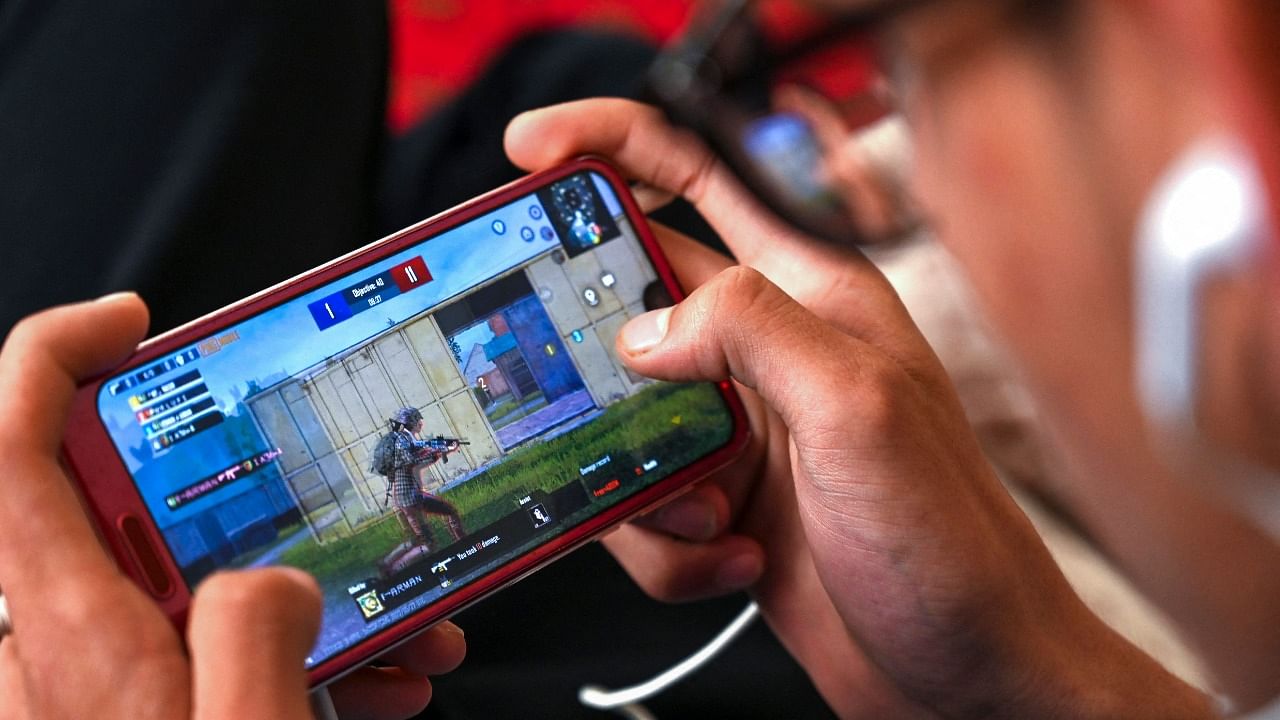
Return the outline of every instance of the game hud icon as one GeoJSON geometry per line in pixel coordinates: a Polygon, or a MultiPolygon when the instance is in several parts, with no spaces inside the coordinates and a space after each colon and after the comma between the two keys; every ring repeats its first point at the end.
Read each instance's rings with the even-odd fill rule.
{"type": "Polygon", "coordinates": [[[573,257],[620,235],[618,228],[589,175],[585,173],[578,173],[538,191],[539,198],[549,210],[550,219],[568,256],[573,257]]]}
{"type": "Polygon", "coordinates": [[[529,515],[535,529],[545,526],[552,521],[552,518],[545,508],[544,504],[536,504],[528,508],[529,515]]]}
{"type": "Polygon", "coordinates": [[[355,598],[356,603],[358,604],[365,619],[369,619],[374,617],[383,612],[385,608],[374,589],[355,598]]]}
{"type": "Polygon", "coordinates": [[[448,565],[453,559],[447,559],[436,563],[432,566],[431,571],[438,581],[441,588],[447,588],[451,586],[452,581],[448,576],[448,565]]]}

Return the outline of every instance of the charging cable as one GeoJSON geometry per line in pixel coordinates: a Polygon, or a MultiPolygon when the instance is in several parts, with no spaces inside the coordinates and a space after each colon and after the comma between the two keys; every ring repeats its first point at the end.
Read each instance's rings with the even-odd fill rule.
{"type": "Polygon", "coordinates": [[[310,701],[313,713],[317,720],[339,720],[337,712],[331,697],[326,687],[321,687],[314,690],[310,693],[310,701]]]}
{"type": "MultiPolygon", "coordinates": [[[[580,703],[589,708],[608,711],[613,710],[632,720],[654,720],[654,716],[639,703],[659,694],[707,664],[747,629],[759,615],[759,606],[751,601],[737,617],[706,645],[682,661],[649,680],[631,687],[612,691],[593,685],[582,686],[578,695],[580,703]]],[[[310,703],[317,720],[338,720],[337,712],[327,688],[320,687],[310,693],[310,703]]],[[[0,638],[12,629],[4,595],[0,594],[0,638]]]]}
{"type": "Polygon", "coordinates": [[[632,720],[651,720],[655,717],[639,703],[657,695],[704,666],[747,629],[759,615],[759,608],[756,602],[750,602],[739,615],[714,638],[698,651],[648,681],[624,689],[611,691],[594,685],[584,685],[579,692],[579,702],[587,707],[599,710],[613,710],[632,720]]]}

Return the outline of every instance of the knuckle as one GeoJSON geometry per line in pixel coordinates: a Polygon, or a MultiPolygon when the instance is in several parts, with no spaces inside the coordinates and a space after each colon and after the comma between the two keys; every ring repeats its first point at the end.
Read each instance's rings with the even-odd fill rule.
{"type": "Polygon", "coordinates": [[[713,152],[690,130],[673,126],[659,108],[630,100],[618,99],[613,101],[619,116],[626,119],[616,150],[621,155],[633,152],[646,158],[647,170],[644,174],[654,185],[684,197],[696,206],[702,201],[719,162],[713,152]],[[656,154],[650,150],[657,143],[664,151],[656,154]]]}
{"type": "Polygon", "coordinates": [[[755,269],[744,266],[733,266],[723,271],[707,284],[698,304],[699,313],[716,326],[739,335],[755,335],[773,322],[772,316],[776,314],[785,295],[763,275],[755,269]]]}
{"type": "Polygon", "coordinates": [[[92,597],[84,593],[64,593],[56,596],[56,601],[49,604],[43,610],[46,614],[49,621],[64,629],[90,628],[101,619],[103,614],[104,602],[110,602],[110,599],[104,599],[101,594],[92,597]]]}
{"type": "MultiPolygon", "coordinates": [[[[76,633],[104,626],[109,629],[123,624],[114,620],[121,616],[127,616],[132,620],[138,620],[140,595],[127,579],[112,572],[91,575],[86,572],[79,577],[86,584],[82,588],[66,591],[50,593],[39,608],[40,626],[65,632],[76,633]]],[[[143,610],[151,610],[150,604],[141,606],[143,610]]]]}
{"type": "Polygon", "coordinates": [[[777,286],[757,270],[744,266],[735,266],[722,272],[706,286],[707,291],[694,311],[702,315],[700,323],[722,352],[711,359],[726,365],[729,372],[752,387],[756,381],[749,378],[773,363],[775,359],[791,351],[787,338],[800,331],[805,318],[800,315],[804,311],[777,286]]]}
{"type": "Polygon", "coordinates": [[[45,323],[41,314],[27,316],[20,320],[11,328],[0,349],[0,373],[6,374],[15,371],[14,364],[22,362],[22,358],[31,353],[33,349],[41,344],[45,328],[45,323]]]}
{"type": "Polygon", "coordinates": [[[45,324],[44,319],[45,313],[38,313],[21,318],[11,329],[5,339],[3,347],[7,355],[17,349],[31,344],[35,338],[38,338],[45,324]]]}
{"type": "Polygon", "coordinates": [[[767,306],[771,294],[781,292],[764,275],[754,268],[742,265],[736,265],[725,270],[718,275],[714,284],[715,298],[726,310],[737,311],[748,311],[763,305],[767,306]]]}
{"type": "Polygon", "coordinates": [[[62,637],[77,637],[89,632],[100,640],[93,646],[98,650],[109,652],[112,657],[128,657],[134,665],[144,664],[150,667],[171,663],[181,652],[176,630],[157,608],[122,579],[95,583],[95,593],[75,592],[63,593],[40,608],[42,617],[41,626],[62,637]]]}
{"type": "Polygon", "coordinates": [[[874,434],[884,434],[900,429],[909,410],[905,407],[914,391],[905,373],[891,360],[881,357],[873,357],[861,363],[852,371],[857,379],[856,403],[852,409],[858,417],[861,424],[874,434]]]}
{"type": "Polygon", "coordinates": [[[679,189],[679,193],[695,205],[701,203],[706,196],[708,187],[717,167],[718,159],[702,142],[697,142],[691,146],[691,168],[683,180],[679,189]]]}
{"type": "Polygon", "coordinates": [[[13,362],[33,352],[38,352],[50,343],[51,336],[68,316],[69,306],[60,306],[43,310],[23,317],[11,327],[0,348],[0,366],[9,362],[13,362]]]}

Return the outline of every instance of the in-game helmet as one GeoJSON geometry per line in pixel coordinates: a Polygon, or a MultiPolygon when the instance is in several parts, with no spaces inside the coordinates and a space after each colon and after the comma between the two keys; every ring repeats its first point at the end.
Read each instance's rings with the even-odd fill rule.
{"type": "Polygon", "coordinates": [[[423,420],[423,416],[419,410],[410,406],[399,408],[390,419],[391,422],[396,423],[411,428],[419,422],[423,420]]]}

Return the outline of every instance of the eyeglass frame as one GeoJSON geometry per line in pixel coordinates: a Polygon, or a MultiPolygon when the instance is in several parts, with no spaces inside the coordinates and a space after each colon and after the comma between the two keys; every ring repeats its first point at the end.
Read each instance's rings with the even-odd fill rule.
{"type": "Polygon", "coordinates": [[[938,0],[880,0],[860,9],[840,14],[828,25],[819,31],[777,50],[766,49],[763,55],[752,58],[752,72],[725,75],[717,62],[717,50],[723,48],[729,35],[750,9],[752,0],[728,0],[706,20],[696,21],[684,36],[661,52],[647,71],[644,98],[664,110],[668,120],[697,134],[755,196],[774,213],[792,225],[814,235],[836,243],[858,242],[863,239],[851,219],[841,228],[820,224],[808,214],[783,201],[744,150],[741,140],[730,140],[725,113],[716,109],[742,109],[742,104],[733,101],[735,87],[764,80],[771,71],[794,59],[813,54],[852,37],[874,37],[890,22],[913,10],[938,0]]]}

